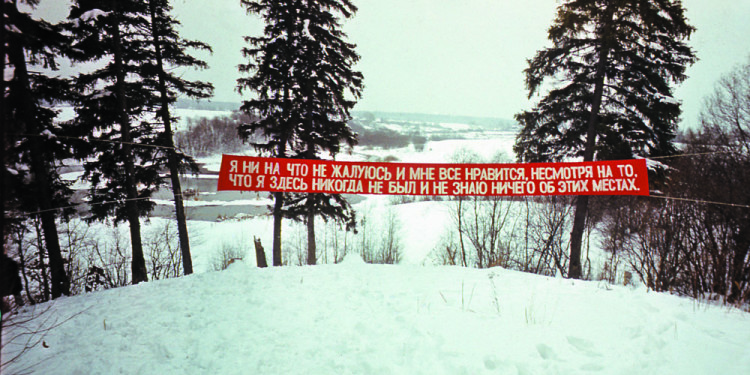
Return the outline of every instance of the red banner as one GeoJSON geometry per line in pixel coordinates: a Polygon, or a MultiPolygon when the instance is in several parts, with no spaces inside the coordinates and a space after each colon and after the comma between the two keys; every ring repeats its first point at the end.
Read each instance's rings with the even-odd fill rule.
{"type": "Polygon", "coordinates": [[[649,195],[649,189],[647,168],[645,159],[614,161],[562,163],[485,164],[386,163],[271,158],[223,155],[217,190],[262,191],[349,194],[364,194],[474,196],[581,195],[649,195]]]}

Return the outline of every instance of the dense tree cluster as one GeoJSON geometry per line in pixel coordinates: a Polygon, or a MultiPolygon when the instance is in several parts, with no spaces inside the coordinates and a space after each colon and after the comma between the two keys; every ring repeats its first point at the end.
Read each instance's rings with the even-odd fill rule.
{"type": "Polygon", "coordinates": [[[3,210],[3,233],[4,247],[9,234],[23,225],[19,217],[24,213],[33,212],[39,218],[44,235],[51,276],[51,294],[53,298],[70,293],[70,281],[65,273],[56,224],[56,218],[66,213],[55,208],[67,206],[71,191],[65,182],[61,179],[56,167],[58,162],[72,155],[71,147],[59,138],[66,130],[54,122],[57,112],[48,108],[48,104],[70,99],[67,88],[71,82],[33,71],[32,66],[40,66],[54,71],[57,67],[57,61],[69,42],[59,26],[33,19],[27,14],[19,11],[16,1],[5,1],[3,6],[5,19],[3,30],[4,71],[2,106],[3,111],[2,150],[3,168],[2,172],[3,188],[2,198],[3,210]]]}
{"type": "Polygon", "coordinates": [[[750,61],[723,78],[705,103],[700,119],[702,124],[699,129],[688,131],[682,139],[683,146],[675,157],[663,160],[669,167],[669,181],[661,187],[664,195],[685,200],[633,200],[616,204],[608,210],[605,229],[609,245],[608,250],[614,253],[620,252],[640,277],[651,289],[662,291],[675,291],[695,297],[721,297],[731,303],[746,302],[750,296],[750,198],[747,187],[750,182],[750,61]]]}
{"type": "MultiPolygon", "coordinates": [[[[67,19],[55,26],[19,10],[18,1],[4,1],[3,51],[5,57],[3,111],[3,227],[4,251],[16,248],[16,262],[3,257],[3,266],[21,264],[26,285],[38,285],[38,292],[26,290],[26,298],[33,303],[100,287],[111,287],[193,271],[179,173],[198,170],[192,158],[179,150],[189,150],[196,155],[209,149],[199,141],[223,142],[214,135],[230,132],[225,147],[237,147],[241,138],[277,156],[319,158],[322,152],[334,156],[357,141],[349,125],[350,111],[362,90],[362,74],[352,69],[359,58],[341,30],[340,17],[351,18],[357,9],[350,1],[241,1],[249,12],[266,16],[267,26],[264,36],[246,38],[250,46],[242,51],[250,60],[239,68],[243,73],[255,72],[255,77],[238,79],[238,88],[255,91],[259,96],[244,103],[241,109],[244,113],[226,121],[194,126],[191,135],[178,137],[180,148],[176,147],[174,129],[176,119],[171,110],[179,96],[195,99],[209,98],[213,89],[210,83],[182,79],[184,68],[205,69],[207,64],[187,52],[212,49],[206,44],[181,38],[168,0],[73,0],[67,19]],[[180,251],[176,254],[171,243],[175,231],[164,229],[161,241],[152,239],[155,235],[141,233],[141,219],[156,206],[151,196],[169,181],[173,191],[180,251]],[[65,232],[67,243],[61,244],[57,227],[71,227],[67,216],[76,212],[86,219],[129,223],[129,242],[118,232],[112,235],[114,243],[103,248],[84,233],[65,232]],[[59,174],[69,159],[84,166],[83,179],[90,184],[85,206],[73,205],[71,188],[59,174]],[[84,66],[78,75],[68,78],[52,77],[60,59],[84,66]],[[61,103],[75,107],[75,118],[65,122],[57,120],[55,106],[61,103]]],[[[309,223],[309,263],[316,262],[314,222],[316,215],[354,228],[355,214],[344,197],[333,195],[277,195],[278,215],[309,223]]],[[[279,251],[274,251],[274,264],[281,264],[279,251]]],[[[38,2],[28,1],[23,6],[35,7],[38,2]]]]}
{"type": "Polygon", "coordinates": [[[213,90],[210,84],[183,80],[176,68],[205,68],[206,64],[186,53],[191,49],[211,49],[203,43],[181,39],[175,28],[179,23],[171,16],[169,2],[162,0],[97,1],[81,0],[73,2],[67,21],[52,25],[22,12],[17,1],[4,1],[3,55],[5,59],[3,109],[3,238],[5,251],[14,242],[19,245],[18,259],[24,267],[37,270],[39,277],[35,282],[46,292],[34,298],[27,292],[32,303],[75,292],[77,280],[70,279],[76,266],[70,241],[63,249],[58,233],[59,219],[66,219],[72,212],[70,183],[60,178],[60,171],[67,160],[78,159],[84,168],[83,177],[90,183],[88,220],[128,221],[130,229],[130,280],[134,283],[148,280],[148,274],[139,218],[148,214],[155,204],[149,198],[165,181],[161,174],[166,168],[172,180],[181,248],[181,270],[191,274],[192,268],[178,173],[196,166],[191,158],[176,151],[173,141],[171,106],[179,94],[194,98],[208,98],[213,90]],[[75,63],[94,63],[95,69],[85,69],[75,77],[60,78],[44,72],[54,72],[60,59],[75,63]],[[61,103],[75,106],[76,116],[67,122],[57,121],[54,107],[61,103]],[[37,253],[31,257],[23,237],[30,229],[37,230],[37,253]]]}

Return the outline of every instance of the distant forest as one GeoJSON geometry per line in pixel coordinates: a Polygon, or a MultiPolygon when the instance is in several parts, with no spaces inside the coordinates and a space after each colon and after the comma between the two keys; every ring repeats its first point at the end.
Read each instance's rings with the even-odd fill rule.
{"type": "MultiPolygon", "coordinates": [[[[374,111],[355,111],[352,112],[354,118],[366,119],[368,118],[399,122],[437,123],[452,124],[467,124],[471,126],[475,129],[505,131],[515,131],[517,125],[516,121],[509,119],[486,117],[479,117],[455,115],[429,114],[374,111]]],[[[181,98],[177,100],[175,107],[181,109],[188,109],[218,111],[234,111],[239,109],[241,103],[217,101],[195,100],[181,98]]]]}

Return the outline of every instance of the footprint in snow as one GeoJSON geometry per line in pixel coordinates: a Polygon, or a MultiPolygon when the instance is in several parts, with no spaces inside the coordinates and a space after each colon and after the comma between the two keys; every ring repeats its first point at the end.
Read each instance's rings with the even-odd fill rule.
{"type": "Polygon", "coordinates": [[[594,349],[594,345],[589,341],[584,339],[572,336],[568,336],[566,339],[570,345],[580,352],[588,356],[593,356],[600,357],[603,355],[594,349]]]}
{"type": "Polygon", "coordinates": [[[555,353],[553,349],[550,347],[544,344],[537,344],[536,348],[541,358],[542,358],[546,360],[556,359],[557,358],[555,353]]]}

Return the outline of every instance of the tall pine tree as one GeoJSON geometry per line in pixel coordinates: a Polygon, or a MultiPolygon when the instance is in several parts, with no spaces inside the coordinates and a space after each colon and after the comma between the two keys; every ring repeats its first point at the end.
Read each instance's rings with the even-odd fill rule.
{"type": "MultiPolygon", "coordinates": [[[[241,135],[246,138],[257,131],[266,136],[267,143],[255,144],[256,148],[277,157],[290,156],[317,160],[323,150],[334,156],[339,152],[342,144],[354,145],[357,139],[347,124],[351,117],[349,112],[362,92],[362,75],[352,69],[359,57],[354,51],[355,46],[344,40],[346,36],[340,29],[339,14],[346,18],[351,18],[358,9],[348,0],[287,0],[283,1],[242,1],[249,12],[262,15],[267,23],[262,37],[246,37],[250,46],[242,51],[252,61],[240,67],[242,73],[254,73],[253,77],[238,80],[239,90],[252,89],[259,98],[243,102],[242,111],[258,116],[258,121],[240,127],[241,135]]],[[[280,264],[280,225],[282,217],[305,221],[308,228],[308,265],[316,262],[314,219],[316,214],[345,223],[348,230],[354,227],[354,212],[344,198],[338,195],[314,194],[285,194],[277,192],[274,196],[274,265],[280,264]]]]}
{"type": "MultiPolygon", "coordinates": [[[[295,94],[293,107],[301,121],[298,141],[294,146],[296,157],[318,160],[322,151],[335,158],[343,143],[351,147],[356,143],[356,137],[347,123],[351,120],[350,112],[363,90],[363,75],[353,70],[353,65],[360,59],[354,50],[355,45],[345,41],[346,36],[340,29],[339,14],[345,18],[351,18],[358,9],[350,2],[338,0],[302,0],[299,15],[300,34],[299,49],[300,58],[294,67],[294,79],[299,89],[295,94]]],[[[286,211],[289,218],[306,222],[308,238],[307,264],[316,264],[315,216],[320,215],[325,220],[332,219],[346,225],[346,229],[353,229],[356,222],[354,211],[342,195],[310,194],[296,195],[288,202],[286,211]]]]}
{"type": "MultiPolygon", "coordinates": [[[[293,90],[297,89],[292,78],[293,68],[298,52],[297,46],[300,37],[298,20],[299,0],[262,0],[258,1],[240,0],[248,13],[261,15],[265,22],[264,35],[256,37],[244,37],[249,46],[242,49],[243,56],[249,59],[248,63],[239,65],[239,72],[253,76],[237,79],[238,91],[242,94],[246,90],[253,91],[258,97],[244,102],[239,109],[257,120],[248,124],[243,124],[238,128],[240,136],[246,140],[258,132],[266,139],[265,143],[256,142],[252,145],[263,154],[281,158],[288,157],[288,153],[294,144],[300,119],[293,116],[293,90]]],[[[286,194],[274,191],[272,261],[274,266],[282,265],[281,248],[281,225],[284,214],[283,209],[286,194]]]]}
{"type": "MultiPolygon", "coordinates": [[[[680,104],[673,98],[672,84],[685,80],[685,68],[696,60],[694,53],[684,42],[695,29],[687,23],[681,2],[672,0],[569,0],[559,6],[557,16],[548,34],[553,46],[538,52],[525,71],[529,97],[533,96],[547,79],[554,80],[554,85],[532,110],[517,114],[516,118],[522,126],[514,147],[519,159],[526,162],[546,162],[581,158],[586,161],[669,155],[675,151],[672,142],[680,113],[680,104]]],[[[582,277],[581,248],[588,207],[589,196],[578,196],[572,231],[568,278],[582,277]]]]}
{"type": "Polygon", "coordinates": [[[201,99],[210,97],[214,87],[210,84],[201,81],[193,82],[182,79],[174,68],[190,67],[203,69],[208,67],[206,63],[187,54],[187,48],[211,51],[210,46],[201,42],[186,40],[180,37],[175,28],[179,23],[170,15],[171,7],[168,0],[148,0],[153,48],[153,57],[144,63],[144,67],[154,69],[144,71],[154,77],[143,81],[158,94],[158,102],[154,104],[157,115],[164,127],[159,137],[159,143],[165,147],[170,178],[175,204],[175,211],[178,228],[178,234],[182,257],[184,275],[193,273],[187,225],[179,176],[186,162],[195,167],[193,161],[176,150],[173,138],[173,123],[176,119],[171,115],[170,107],[176,100],[178,93],[193,98],[201,99]]]}
{"type": "Polygon", "coordinates": [[[140,228],[140,217],[148,214],[155,204],[149,199],[163,182],[159,174],[159,165],[155,161],[159,157],[158,133],[149,117],[149,110],[158,100],[157,94],[143,83],[143,79],[155,76],[147,64],[142,64],[152,56],[148,3],[140,0],[109,0],[105,1],[77,0],[70,11],[70,30],[75,40],[72,47],[74,61],[99,62],[105,65],[92,72],[79,74],[75,82],[80,93],[76,108],[75,124],[81,136],[90,141],[90,148],[81,150],[80,156],[84,161],[85,177],[91,181],[90,196],[92,219],[106,220],[113,215],[116,222],[127,221],[129,225],[132,251],[132,284],[148,281],[140,228]]]}
{"type": "MultiPolygon", "coordinates": [[[[4,1],[3,53],[4,57],[3,104],[3,231],[7,231],[5,216],[8,208],[19,211],[24,215],[39,216],[51,274],[51,298],[70,294],[70,281],[65,271],[55,218],[64,213],[58,208],[67,206],[71,191],[57,171],[59,161],[71,156],[69,146],[59,137],[63,130],[55,121],[57,112],[45,106],[66,99],[70,83],[63,79],[51,77],[37,71],[41,68],[53,70],[57,69],[56,60],[68,43],[58,27],[32,17],[18,10],[17,1],[4,1]]],[[[4,245],[6,232],[3,236],[4,245]]]]}

